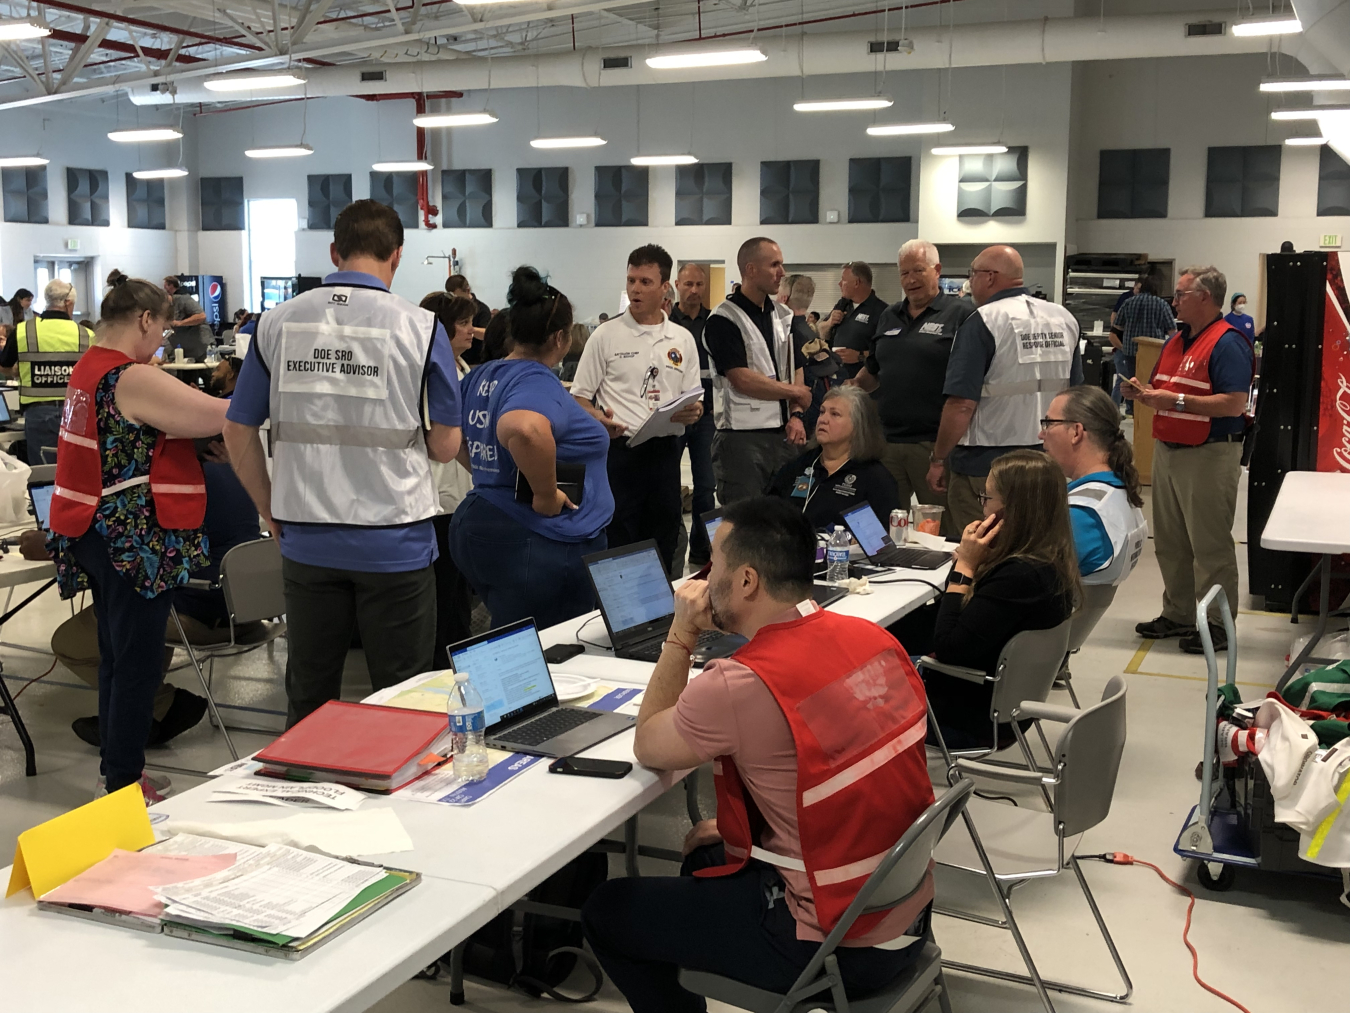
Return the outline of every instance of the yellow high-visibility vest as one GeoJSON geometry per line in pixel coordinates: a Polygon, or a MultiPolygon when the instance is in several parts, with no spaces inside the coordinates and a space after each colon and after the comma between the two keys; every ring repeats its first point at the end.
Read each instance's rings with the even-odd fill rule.
{"type": "Polygon", "coordinates": [[[21,323],[16,329],[20,405],[63,401],[71,372],[81,356],[89,347],[94,337],[92,329],[69,319],[38,317],[21,323]]]}

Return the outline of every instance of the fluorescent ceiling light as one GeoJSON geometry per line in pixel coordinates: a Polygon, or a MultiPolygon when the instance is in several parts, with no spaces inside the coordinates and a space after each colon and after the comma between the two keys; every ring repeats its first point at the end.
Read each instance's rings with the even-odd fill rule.
{"type": "Polygon", "coordinates": [[[873,110],[888,108],[894,104],[892,99],[877,96],[869,98],[826,100],[802,101],[794,103],[794,111],[807,112],[873,110]]]}
{"type": "Polygon", "coordinates": [[[1287,138],[1284,143],[1290,146],[1319,146],[1327,143],[1327,138],[1318,136],[1320,137],[1295,137],[1287,138]]]}
{"type": "Polygon", "coordinates": [[[249,91],[288,87],[305,84],[306,78],[290,71],[259,74],[231,74],[207,80],[204,84],[208,90],[219,92],[249,91]]]}
{"type": "Polygon", "coordinates": [[[1326,105],[1304,108],[1278,109],[1271,112],[1271,119],[1279,121],[1316,120],[1323,117],[1344,116],[1350,113],[1350,105],[1326,105]]]}
{"type": "Polygon", "coordinates": [[[946,122],[881,124],[868,127],[866,132],[871,136],[887,136],[924,134],[948,132],[954,129],[954,125],[946,122]]]}
{"type": "Polygon", "coordinates": [[[189,174],[187,169],[182,166],[140,170],[131,173],[136,179],[158,179],[182,177],[189,174]]]}
{"type": "Polygon", "coordinates": [[[1000,154],[1008,152],[1007,146],[1000,144],[992,144],[976,145],[960,145],[933,147],[930,152],[935,155],[1000,154]]]}
{"type": "Polygon", "coordinates": [[[414,172],[427,171],[434,168],[431,163],[421,160],[412,160],[408,161],[391,161],[379,162],[372,164],[372,169],[376,171],[391,172],[414,172]]]}
{"type": "Polygon", "coordinates": [[[652,69],[680,69],[749,64],[767,60],[767,55],[761,48],[721,48],[683,51],[656,55],[646,58],[646,64],[652,69]]]}
{"type": "Polygon", "coordinates": [[[40,38],[50,35],[52,30],[45,23],[34,20],[10,20],[8,21],[0,21],[0,41],[17,41],[40,38]]]}
{"type": "Polygon", "coordinates": [[[45,165],[49,164],[49,160],[40,156],[0,156],[0,167],[32,167],[45,165]]]}
{"type": "Polygon", "coordinates": [[[113,131],[106,134],[110,140],[123,143],[132,143],[175,140],[183,136],[179,129],[167,128],[143,128],[113,131]]]}
{"type": "Polygon", "coordinates": [[[1274,79],[1263,81],[1258,89],[1263,92],[1310,92],[1343,91],[1350,90],[1350,78],[1304,78],[1300,79],[1274,79]]]}
{"type": "Polygon", "coordinates": [[[694,164],[699,161],[697,157],[690,154],[678,154],[676,155],[658,155],[636,156],[630,159],[631,164],[638,166],[683,165],[694,164]]]}
{"type": "Polygon", "coordinates": [[[1303,31],[1302,23],[1295,14],[1270,18],[1248,19],[1235,22],[1232,28],[1233,35],[1240,37],[1278,35],[1299,33],[1303,31]]]}
{"type": "Polygon", "coordinates": [[[498,122],[498,118],[491,113],[486,111],[474,113],[460,113],[432,114],[416,116],[413,121],[415,126],[425,128],[451,127],[477,125],[484,125],[498,122]]]}
{"type": "Polygon", "coordinates": [[[284,145],[268,146],[246,149],[244,153],[248,157],[257,159],[276,158],[299,157],[310,155],[314,152],[313,147],[307,144],[294,144],[292,145],[284,145]]]}
{"type": "Polygon", "coordinates": [[[533,139],[530,143],[532,147],[542,149],[577,148],[602,146],[607,143],[605,139],[597,136],[578,136],[576,137],[545,137],[533,139]]]}

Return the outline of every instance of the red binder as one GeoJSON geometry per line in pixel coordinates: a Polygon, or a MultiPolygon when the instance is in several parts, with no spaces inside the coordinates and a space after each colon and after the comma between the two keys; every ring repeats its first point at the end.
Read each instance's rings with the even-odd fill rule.
{"type": "Polygon", "coordinates": [[[394,791],[432,769],[437,764],[420,762],[431,754],[446,751],[450,737],[446,715],[432,712],[331,700],[292,727],[254,757],[264,765],[261,773],[297,779],[331,781],[373,790],[394,791]]]}

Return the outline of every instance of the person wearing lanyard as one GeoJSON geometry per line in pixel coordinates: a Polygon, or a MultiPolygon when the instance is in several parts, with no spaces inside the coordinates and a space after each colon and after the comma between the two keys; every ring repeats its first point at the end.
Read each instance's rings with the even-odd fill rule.
{"type": "Polygon", "coordinates": [[[820,336],[827,339],[846,366],[846,375],[851,378],[861,369],[881,315],[888,306],[872,289],[873,276],[871,266],[861,260],[842,265],[839,286],[841,297],[830,314],[820,325],[820,336]]]}
{"type": "Polygon", "coordinates": [[[703,338],[704,327],[709,316],[707,305],[708,275],[706,265],[687,261],[676,275],[677,302],[669,314],[670,320],[689,331],[696,343],[704,392],[703,415],[693,424],[687,427],[684,442],[688,450],[693,485],[692,510],[695,520],[690,529],[689,563],[699,568],[710,560],[710,545],[705,528],[697,519],[715,508],[715,479],[711,456],[714,433],[712,372],[703,338]]]}
{"type": "MultiPolygon", "coordinates": [[[[597,327],[583,350],[570,391],[578,404],[606,427],[612,438],[608,456],[609,485],[614,498],[614,512],[606,536],[609,546],[616,547],[654,538],[668,572],[674,564],[682,518],[680,479],[681,444],[679,436],[658,436],[631,447],[630,441],[659,405],[685,393],[702,391],[698,348],[690,332],[671,321],[662,309],[673,261],[660,246],[649,245],[633,250],[628,260],[626,289],[630,304],[623,314],[597,327]]],[[[703,414],[701,399],[675,412],[670,421],[684,425],[696,423],[703,414]]]]}

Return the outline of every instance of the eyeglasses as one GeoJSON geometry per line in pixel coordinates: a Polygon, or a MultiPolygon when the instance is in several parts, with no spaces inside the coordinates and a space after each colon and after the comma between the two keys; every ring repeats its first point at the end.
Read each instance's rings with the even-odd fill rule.
{"type": "Polygon", "coordinates": [[[978,269],[971,267],[968,271],[968,278],[972,280],[975,275],[982,273],[987,273],[994,275],[1001,273],[996,269],[978,269]]]}
{"type": "Polygon", "coordinates": [[[976,498],[982,510],[986,506],[989,501],[1001,498],[996,494],[976,494],[976,498]]]}
{"type": "Polygon", "coordinates": [[[1071,420],[1063,419],[1059,419],[1046,417],[1040,420],[1040,425],[1042,429],[1047,429],[1056,424],[1074,425],[1078,423],[1071,420]]]}
{"type": "Polygon", "coordinates": [[[1200,289],[1181,290],[1179,289],[1175,291],[1173,296],[1174,300],[1178,300],[1186,296],[1199,293],[1200,289]]]}

